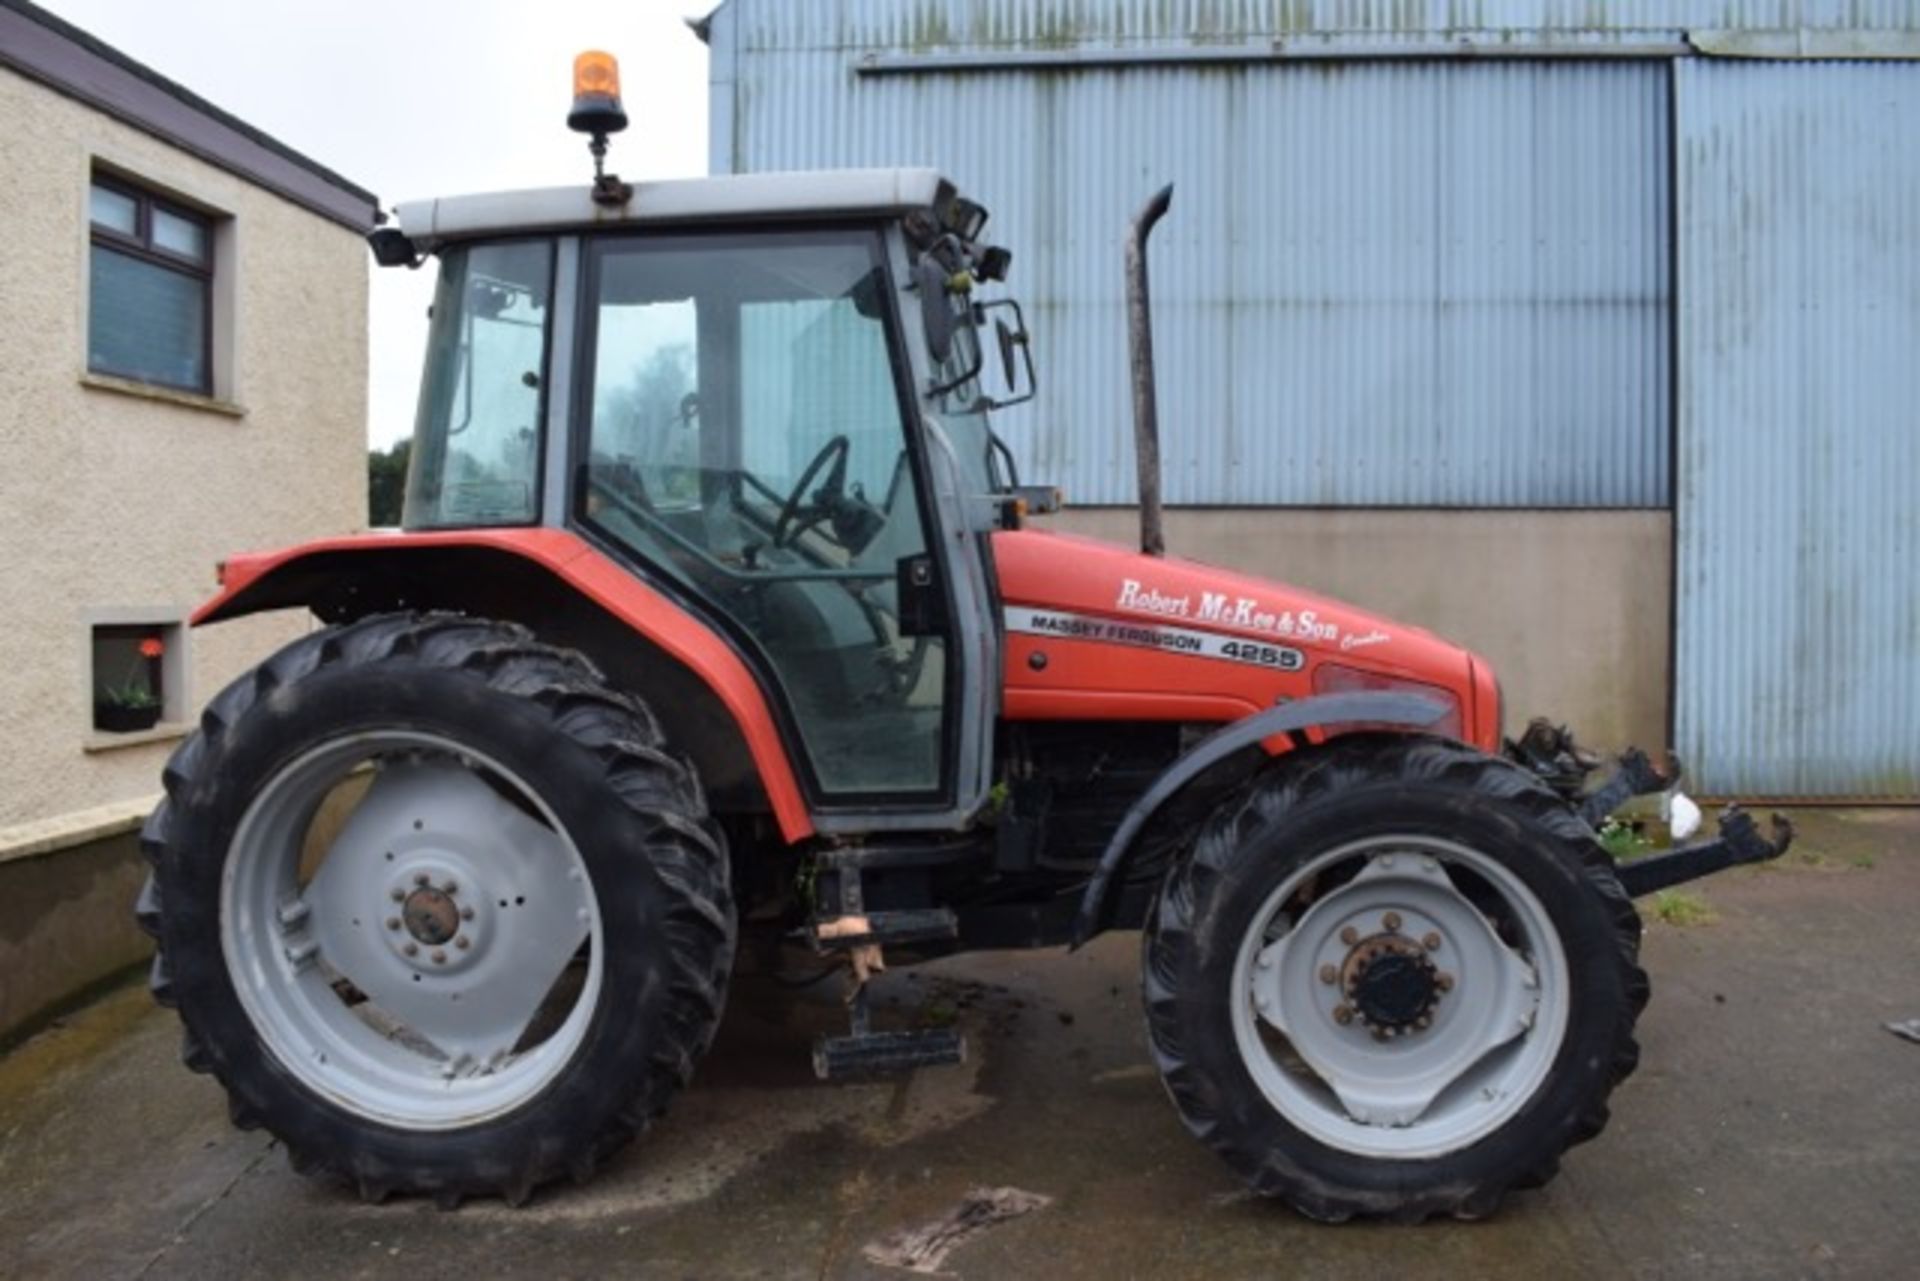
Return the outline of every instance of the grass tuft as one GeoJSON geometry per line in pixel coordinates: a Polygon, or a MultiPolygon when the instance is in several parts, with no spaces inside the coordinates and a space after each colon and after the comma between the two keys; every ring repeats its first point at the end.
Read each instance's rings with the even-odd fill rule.
{"type": "Polygon", "coordinates": [[[1627,862],[1652,852],[1657,847],[1638,824],[1610,818],[1601,824],[1597,833],[1601,845],[1616,862],[1627,862]]]}
{"type": "Polygon", "coordinates": [[[1665,924],[1682,928],[1712,924],[1718,919],[1717,915],[1702,897],[1682,890],[1670,889],[1658,892],[1653,899],[1653,911],[1656,917],[1665,924]]]}

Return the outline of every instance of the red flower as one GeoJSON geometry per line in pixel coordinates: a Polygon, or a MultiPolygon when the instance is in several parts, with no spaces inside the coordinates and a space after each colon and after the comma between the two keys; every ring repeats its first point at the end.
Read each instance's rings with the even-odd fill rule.
{"type": "Polygon", "coordinates": [[[150,637],[140,641],[138,647],[139,654],[147,659],[159,658],[164,652],[163,642],[158,638],[150,637]]]}

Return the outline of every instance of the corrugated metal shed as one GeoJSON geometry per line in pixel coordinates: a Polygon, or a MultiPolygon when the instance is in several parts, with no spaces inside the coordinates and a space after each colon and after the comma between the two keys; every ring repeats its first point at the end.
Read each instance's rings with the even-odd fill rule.
{"type": "Polygon", "coordinates": [[[1920,71],[1908,66],[1688,63],[1679,68],[1680,362],[1676,740],[1701,786],[1717,793],[1920,797],[1920,292],[1920,71]]]}
{"type": "Polygon", "coordinates": [[[1524,41],[1544,33],[1576,33],[1597,43],[1662,31],[1772,33],[1807,31],[1920,31],[1920,14],[1909,0],[804,0],[732,0],[722,11],[736,23],[739,50],[810,49],[928,51],[966,47],[1060,48],[1155,43],[1222,45],[1343,35],[1438,35],[1485,38],[1486,43],[1524,41]]]}
{"type": "Polygon", "coordinates": [[[1134,497],[1120,252],[1127,219],[1158,182],[1176,182],[1175,210],[1156,237],[1154,268],[1167,498],[1174,503],[1510,506],[1662,506],[1668,501],[1669,335],[1668,71],[1658,62],[1382,62],[1272,66],[1093,68],[1070,73],[856,77],[841,49],[739,55],[728,165],[737,170],[934,162],[990,204],[994,235],[1016,248],[1014,291],[1027,301],[1043,368],[1041,399],[1003,425],[1026,470],[1085,503],[1127,503],[1134,497]]]}
{"type": "Polygon", "coordinates": [[[1920,430],[1920,147],[1920,5],[1898,0],[731,0],[712,16],[714,169],[934,161],[990,202],[998,236],[1016,248],[1015,290],[1035,303],[1046,395],[1004,426],[1036,478],[1064,483],[1077,502],[1131,502],[1119,265],[1124,219],[1158,181],[1177,180],[1174,213],[1156,238],[1155,277],[1168,495],[1172,502],[1672,506],[1676,513],[1675,739],[1701,786],[1716,793],[1920,798],[1920,430]]]}

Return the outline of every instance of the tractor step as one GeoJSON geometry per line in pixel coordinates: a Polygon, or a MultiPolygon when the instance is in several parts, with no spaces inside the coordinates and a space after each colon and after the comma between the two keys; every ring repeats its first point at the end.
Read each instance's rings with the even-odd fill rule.
{"type": "Polygon", "coordinates": [[[828,919],[815,919],[807,928],[808,937],[818,952],[845,951],[869,945],[884,947],[916,943],[952,940],[958,938],[958,919],[949,908],[939,908],[848,913],[828,919]]]}
{"type": "Polygon", "coordinates": [[[813,1063],[816,1075],[824,1081],[900,1072],[925,1067],[960,1064],[966,1060],[966,1040],[956,1028],[941,1028],[910,1031],[872,1032],[836,1037],[821,1037],[814,1042],[813,1063]]]}
{"type": "Polygon", "coordinates": [[[1616,866],[1617,877],[1629,896],[1636,898],[1734,866],[1769,861],[1786,853],[1795,835],[1790,821],[1777,813],[1771,816],[1772,841],[1761,834],[1751,814],[1732,805],[1721,816],[1718,835],[1713,839],[1616,866]]]}
{"type": "Polygon", "coordinates": [[[850,1026],[848,1035],[817,1038],[812,1055],[815,1074],[823,1080],[875,1075],[964,1062],[966,1046],[959,1032],[951,1028],[877,1032],[870,1029],[869,981],[885,969],[885,947],[957,940],[960,931],[955,913],[946,907],[867,911],[862,874],[879,866],[874,860],[886,851],[834,851],[824,857],[813,917],[805,931],[816,951],[841,953],[847,957],[851,986],[847,999],[850,1026]]]}

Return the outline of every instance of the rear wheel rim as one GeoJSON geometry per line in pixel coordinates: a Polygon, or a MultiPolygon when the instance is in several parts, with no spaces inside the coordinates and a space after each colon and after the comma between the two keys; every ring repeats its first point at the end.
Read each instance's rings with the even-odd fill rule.
{"type": "Polygon", "coordinates": [[[548,1088],[585,1042],[603,983],[602,921],[591,877],[573,839],[531,786],[496,760],[441,736],[385,729],[323,743],[280,769],[258,790],[236,829],[222,872],[221,947],[234,990],[261,1040],[279,1063],[313,1093],[362,1118],[410,1130],[446,1130],[490,1121],[531,1101],[548,1088]],[[351,809],[330,837],[314,835],[317,815],[352,798],[351,809]]]}
{"type": "Polygon", "coordinates": [[[1236,955],[1230,1002],[1235,1042],[1247,1071],[1268,1102],[1292,1125],[1329,1147],[1375,1159],[1432,1159],[1472,1146],[1508,1124],[1542,1090],[1565,1039],[1570,1015],[1570,974],[1558,931],[1536,894],[1504,863],[1473,847],[1424,835],[1386,835],[1329,849],[1290,873],[1253,916],[1236,955]]]}

